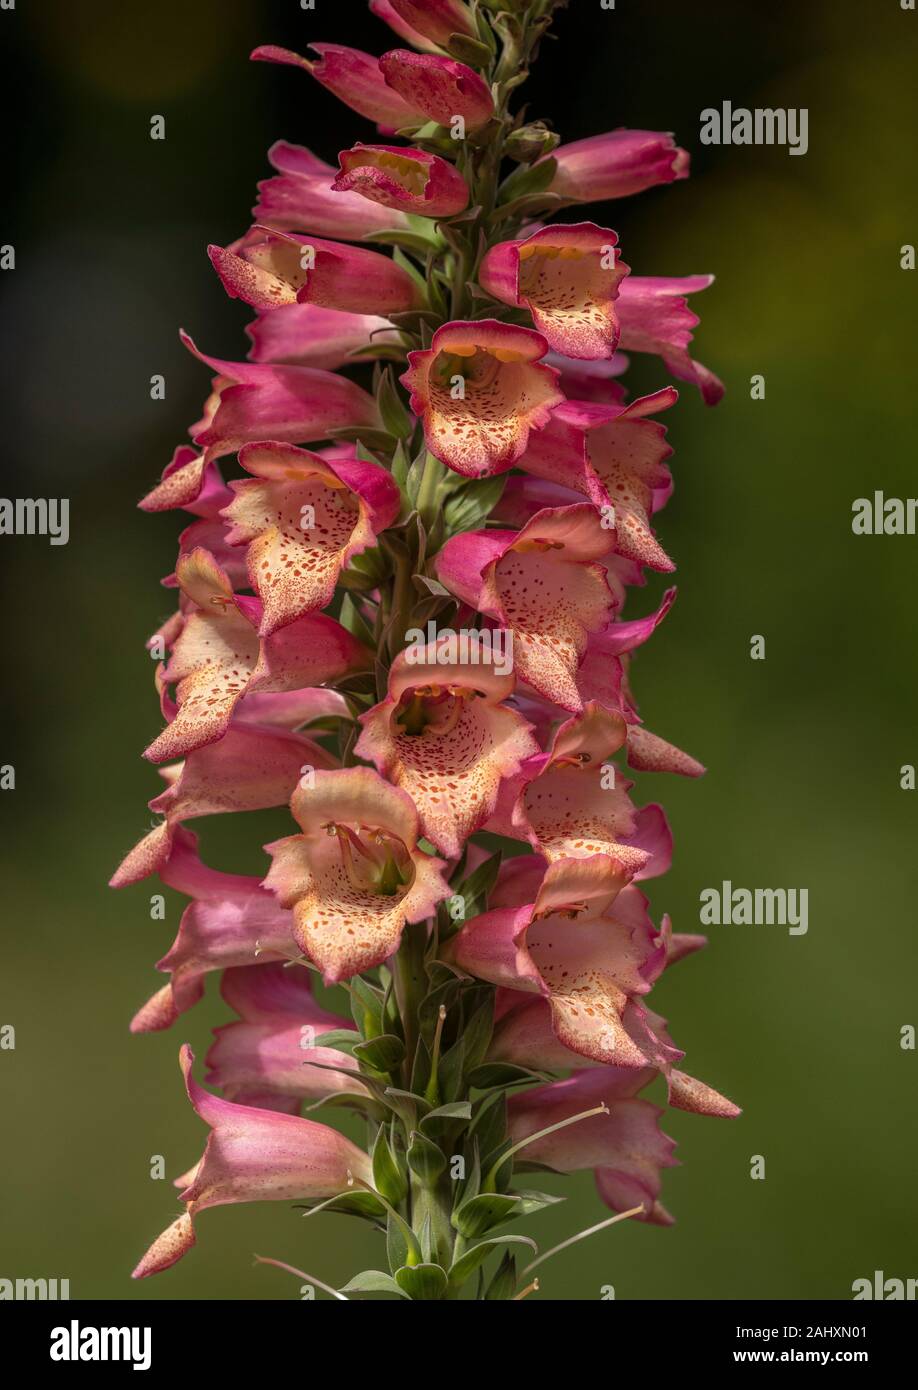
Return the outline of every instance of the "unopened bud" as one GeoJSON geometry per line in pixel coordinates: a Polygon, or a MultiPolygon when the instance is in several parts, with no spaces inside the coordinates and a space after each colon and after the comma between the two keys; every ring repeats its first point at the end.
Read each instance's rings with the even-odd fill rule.
{"type": "Polygon", "coordinates": [[[560,144],[560,136],[541,122],[535,122],[513,131],[507,139],[505,148],[507,155],[518,163],[529,164],[553,152],[560,144]]]}

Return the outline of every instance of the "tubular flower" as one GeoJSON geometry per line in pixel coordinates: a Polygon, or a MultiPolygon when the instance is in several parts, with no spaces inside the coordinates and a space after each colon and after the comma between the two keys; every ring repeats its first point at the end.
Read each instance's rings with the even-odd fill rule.
{"type": "Polygon", "coordinates": [[[669,135],[654,132],[621,129],[558,147],[552,156],[556,167],[550,186],[551,191],[572,202],[602,201],[636,194],[656,185],[668,183],[688,177],[690,160],[687,152],[677,146],[669,135]]]}
{"type": "Polygon", "coordinates": [[[411,106],[422,112],[426,120],[448,127],[459,116],[471,131],[486,124],[494,114],[494,100],[487,83],[472,69],[449,58],[426,54],[417,54],[407,50],[393,50],[379,59],[379,67],[387,83],[411,106]]]}
{"type": "Polygon", "coordinates": [[[467,922],[453,945],[457,965],[475,975],[510,990],[540,993],[550,1006],[552,1031],[563,1046],[594,1061],[632,1068],[660,1065],[661,1043],[640,1025],[641,1019],[626,1016],[627,1005],[637,996],[647,993],[665,958],[646,912],[646,899],[624,897],[629,875],[623,864],[609,856],[596,856],[558,861],[547,869],[533,900],[518,907],[499,907],[467,922]]]}
{"type": "Polygon", "coordinates": [[[418,813],[409,797],[365,767],[315,774],[315,786],[294,791],[290,808],[303,833],[278,841],[267,848],[274,862],[264,884],[276,893],[282,905],[293,909],[296,940],[332,984],[378,965],[397,949],[405,923],[424,920],[450,892],[440,873],[443,863],[418,849],[418,813]]]}
{"type": "Polygon", "coordinates": [[[650,417],[676,403],[678,393],[669,388],[652,396],[641,398],[625,406],[568,401],[554,412],[549,428],[532,438],[520,465],[525,471],[588,497],[604,514],[605,523],[615,534],[618,554],[663,572],[676,568],[654,535],[649,518],[668,501],[673,483],[666,462],[673,452],[666,440],[666,428],[650,417]]]}
{"type": "Polygon", "coordinates": [[[208,247],[208,254],[228,294],[262,311],[299,303],[361,315],[380,315],[407,311],[420,306],[419,290],[413,279],[387,256],[361,248],[285,233],[273,234],[255,229],[253,236],[245,240],[240,253],[214,246],[208,247]]]}
{"type": "Polygon", "coordinates": [[[255,60],[301,67],[353,110],[375,122],[384,130],[393,131],[422,119],[419,109],[413,106],[394,88],[388,84],[376,58],[359,50],[335,44],[318,43],[309,45],[319,56],[318,61],[309,60],[289,50],[269,45],[256,48],[250,56],[255,60]]]}
{"type": "Polygon", "coordinates": [[[517,1299],[535,1292],[501,1223],[557,1200],[517,1186],[521,1169],[594,1170],[600,1199],[613,1211],[668,1225],[660,1195],[674,1149],[643,1089],[656,1082],[671,1108],[723,1119],[740,1113],[731,1100],[690,1074],[652,995],[665,970],[706,943],[652,917],[642,882],[667,873],[674,842],[664,810],[640,791],[644,772],[700,777],[703,764],[643,725],[634,689],[635,660],[672,610],[676,589],[632,608],[631,591],[675,567],[656,528],[673,491],[672,450],[659,416],[678,402],[671,384],[641,398],[629,393],[630,353],[649,353],[714,403],[721,383],[689,355],[697,320],[685,299],[710,280],[632,277],[611,228],[552,220],[565,205],[628,195],[688,176],[688,155],[666,134],[623,129],[556,148],[550,121],[525,118],[515,99],[560,1],[369,0],[369,9],[409,46],[378,55],[331,43],[312,44],[311,57],[268,46],[251,56],[301,68],[396,142],[344,150],[338,169],[299,144],[275,143],[248,232],[208,253],[226,292],[254,310],[248,361],[205,355],[184,332],[181,340],[212,378],[201,414],[139,505],[145,512],[186,514],[162,582],[175,604],[147,642],[163,728],[145,751],[160,780],[149,824],[110,880],[125,890],[154,877],[185,900],[178,927],[158,948],[158,984],[137,987],[131,1033],[163,1032],[203,1001],[211,974],[231,1015],[214,1030],[202,1089],[185,1046],[180,1059],[191,1104],[211,1130],[202,1159],[179,1180],[181,1210],[136,1266],[137,1278],[167,1270],[195,1244],[198,1213],[217,1204],[273,1200],[335,1210],[385,1232],[378,1264],[327,1295],[460,1299],[517,1299]],[[210,840],[212,816],[271,811],[278,835],[244,875],[219,862],[210,840]],[[354,1111],[363,1145],[310,1116],[354,1111]],[[311,971],[330,992],[316,999],[311,971]]]}
{"type": "Polygon", "coordinates": [[[517,676],[540,694],[565,709],[578,710],[583,705],[577,686],[577,670],[591,634],[608,626],[620,600],[598,560],[608,554],[613,542],[592,505],[576,505],[542,510],[519,532],[493,530],[469,533],[450,539],[438,558],[438,576],[449,590],[511,635],[517,676]]]}
{"type": "Polygon", "coordinates": [[[535,1140],[526,1148],[528,1159],[564,1173],[593,1169],[600,1197],[613,1211],[624,1212],[640,1206],[636,1219],[663,1225],[672,1225],[672,1218],[659,1201],[662,1168],[674,1166],[675,1143],[660,1131],[658,1122],[663,1111],[634,1095],[633,1083],[619,1070],[604,1068],[534,1089],[510,1100],[508,1111],[511,1137],[517,1142],[601,1104],[605,1112],[535,1140]]]}
{"type": "Polygon", "coordinates": [[[397,146],[359,144],[339,155],[340,172],[333,185],[336,191],[355,192],[372,201],[400,212],[438,219],[450,217],[464,211],[469,201],[469,192],[465,180],[455,167],[440,157],[425,150],[410,150],[397,146]]]}
{"type": "Polygon", "coordinates": [[[370,11],[388,25],[397,34],[418,49],[428,52],[441,52],[440,48],[401,16],[393,4],[393,0],[369,0],[370,11]]]}
{"type": "Polygon", "coordinates": [[[712,284],[714,277],[701,275],[681,278],[659,277],[631,277],[622,291],[619,312],[622,332],[621,345],[629,350],[659,355],[667,368],[673,375],[698,387],[706,404],[716,405],[724,394],[724,386],[710,370],[690,358],[689,347],[699,320],[689,307],[685,296],[704,290],[712,284]]]}
{"type": "Polygon", "coordinates": [[[375,543],[376,536],[396,519],[402,500],[392,476],[377,464],[355,460],[324,460],[316,454],[286,445],[268,443],[248,446],[239,451],[239,463],[253,478],[234,484],[234,499],[221,514],[233,524],[227,539],[230,544],[246,543],[250,585],[264,603],[259,635],[267,637],[312,611],[326,607],[333,598],[340,573],[353,557],[375,543]]]}
{"type": "Polygon", "coordinates": [[[476,37],[476,27],[470,11],[464,0],[390,0],[387,9],[393,11],[395,16],[413,31],[429,41],[445,48],[454,34],[476,37]]]}
{"type": "Polygon", "coordinates": [[[193,431],[194,442],[205,449],[209,460],[236,452],[245,443],[269,439],[303,444],[326,439],[333,431],[343,429],[373,429],[379,426],[378,406],[372,397],[355,383],[340,375],[305,367],[281,366],[259,363],[231,362],[201,354],[186,333],[181,338],[192,353],[215,370],[213,407],[193,431]]]}
{"type": "Polygon", "coordinates": [[[589,703],[581,714],[559,727],[548,752],[528,761],[514,783],[509,783],[510,798],[516,797],[506,818],[508,831],[520,839],[524,838],[549,861],[605,854],[615,858],[637,877],[649,877],[654,871],[654,857],[662,852],[668,859],[669,833],[661,809],[655,806],[637,814],[627,794],[632,785],[609,760],[624,744],[627,737],[625,719],[596,703],[589,703]],[[656,836],[662,830],[662,844],[656,836]]]}
{"type": "Polygon", "coordinates": [[[469,478],[507,471],[522,457],[532,432],[544,428],[550,421],[552,408],[564,400],[556,385],[557,372],[541,363],[549,344],[540,334],[490,320],[449,323],[435,333],[429,349],[409,353],[410,369],[401,379],[411,394],[411,408],[423,420],[427,447],[436,458],[469,478]]]}
{"type": "Polygon", "coordinates": [[[528,309],[535,325],[553,351],[572,358],[596,359],[613,357],[620,335],[615,306],[621,284],[629,268],[620,261],[616,233],[590,222],[543,228],[522,241],[499,243],[486,254],[479,273],[483,287],[502,303],[528,309]]]}
{"type": "Polygon", "coordinates": [[[360,718],[365,728],[354,750],[409,795],[417,808],[422,834],[449,858],[458,858],[471,834],[480,829],[495,808],[502,780],[517,774],[523,761],[539,752],[524,719],[503,702],[514,692],[514,675],[499,673],[493,663],[471,665],[452,659],[442,644],[434,644],[411,663],[404,652],[395,659],[390,674],[387,698],[360,718]]]}
{"type": "Polygon", "coordinates": [[[352,1042],[359,1043],[360,1035],[349,1027],[349,1021],[318,1006],[312,996],[306,972],[292,972],[283,964],[268,963],[227,968],[222,977],[221,994],[240,1019],[214,1030],[215,1041],[207,1055],[208,1083],[218,1087],[227,1098],[243,1104],[297,1113],[301,1099],[317,1100],[350,1094],[365,1096],[368,1092],[359,1079],[359,1063],[350,1054],[314,1044],[317,1036],[337,1028],[352,1035],[352,1042]]]}
{"type": "Polygon", "coordinates": [[[194,1081],[191,1071],[195,1056],[187,1045],[181,1049],[180,1062],[189,1099],[197,1114],[210,1126],[211,1133],[200,1162],[177,1184],[187,1212],[155,1241],[132,1274],[138,1279],[170,1267],[195,1244],[194,1216],[213,1206],[264,1200],[328,1199],[350,1193],[356,1177],[370,1183],[371,1169],[368,1156],[335,1130],[307,1119],[232,1103],[212,1095],[194,1081]]]}
{"type": "MultiPolygon", "coordinates": [[[[165,683],[177,686],[177,711],[165,730],[144,753],[153,762],[178,757],[222,737],[240,700],[248,693],[295,690],[318,685],[353,669],[361,662],[361,648],[349,632],[324,614],[306,616],[271,639],[280,622],[268,622],[269,637],[260,644],[258,634],[261,605],[255,600],[237,599],[227,578],[207,551],[197,550],[178,564],[178,580],[191,607],[162,676],[165,683]]],[[[290,551],[268,533],[268,542],[255,552],[260,563],[267,553],[269,565],[286,566],[290,551]]],[[[270,612],[290,619],[278,597],[270,612]]],[[[272,573],[267,571],[262,582],[271,585],[272,573]]]]}
{"type": "Polygon", "coordinates": [[[399,336],[394,326],[385,318],[330,309],[307,303],[294,303],[262,312],[246,329],[253,345],[249,357],[256,362],[281,363],[334,371],[348,363],[352,356],[371,342],[396,344],[399,336]]]}
{"type": "Polygon", "coordinates": [[[332,186],[337,176],[337,168],[324,162],[307,149],[279,140],[269,149],[268,158],[279,174],[258,184],[259,199],[253,211],[256,222],[279,230],[299,231],[337,240],[350,241],[363,240],[380,231],[410,228],[406,215],[375,205],[357,193],[336,192],[332,186]]]}

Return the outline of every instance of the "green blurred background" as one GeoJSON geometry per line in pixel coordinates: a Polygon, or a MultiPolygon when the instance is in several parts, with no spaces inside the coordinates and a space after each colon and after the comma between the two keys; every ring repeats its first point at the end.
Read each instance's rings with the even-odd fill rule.
{"type": "MultiPolygon", "coordinates": [[[[899,789],[899,767],[916,761],[915,538],[852,536],[851,501],[879,489],[901,498],[915,492],[916,275],[899,269],[899,247],[918,240],[918,17],[892,0],[754,4],[729,0],[621,0],[611,13],[596,0],[573,0],[526,95],[570,140],[622,124],[674,131],[695,157],[693,181],[587,213],[620,231],[625,258],[637,274],[717,273],[717,285],[694,302],[703,319],[696,353],[727,381],[727,400],[710,412],[687,386],[669,421],[677,491],[658,528],[679,566],[679,603],[634,667],[634,685],[648,726],[700,756],[710,773],[701,783],[642,777],[638,799],[665,801],[677,840],[673,872],[650,887],[655,911],[671,911],[677,930],[697,931],[699,891],[720,884],[809,888],[810,933],[793,939],[780,927],[712,927],[710,949],[676,968],[654,994],[694,1072],[745,1106],[736,1124],[668,1114],[684,1165],[664,1180],[675,1228],[617,1227],[545,1266],[542,1297],[596,1300],[610,1283],[620,1298],[849,1298],[855,1277],[915,1276],[916,1053],[900,1049],[900,1027],[916,1023],[916,793],[899,789]],[[809,108],[810,152],[699,146],[699,112],[729,98],[735,105],[809,108]],[[751,635],[767,637],[767,660],[750,661],[751,635]],[[765,374],[766,400],[750,400],[750,376],[765,374]],[[766,1180],[750,1180],[751,1156],[765,1156],[766,1180]]],[[[156,580],[172,568],[179,517],[147,517],[133,509],[199,411],[207,376],[177,344],[180,323],[214,354],[244,356],[246,311],[225,299],[203,252],[242,233],[271,140],[284,136],[331,158],[369,129],[298,73],[246,61],[257,41],[299,48],[319,38],[381,50],[396,45],[359,0],[320,0],[311,14],[292,0],[161,0],[156,4],[34,2],[0,14],[6,98],[2,242],[16,244],[17,270],[0,275],[5,494],[71,497],[71,544],[56,549],[37,537],[1,538],[7,632],[0,763],[15,763],[17,790],[1,792],[4,921],[0,1023],[16,1026],[16,1051],[0,1051],[0,1277],[70,1277],[73,1298],[297,1298],[298,1281],[250,1264],[252,1251],[286,1260],[337,1284],[382,1258],[376,1237],[346,1218],[320,1214],[306,1226],[285,1203],[219,1210],[200,1218],[198,1249],[167,1275],[134,1286],[128,1270],[177,1209],[169,1184],[150,1180],[150,1156],[163,1154],[170,1179],[198,1157],[206,1132],[183,1098],[175,1054],[187,1039],[203,1061],[211,1026],[227,1014],[215,991],[171,1033],[132,1039],[127,1020],[160,981],[152,966],[173,940],[182,902],[171,896],[166,923],[148,919],[155,882],[113,895],[104,880],[150,821],[144,805],[160,784],[138,755],[159,724],[143,640],[172,606],[156,580]],[[166,401],[149,400],[151,374],[166,374],[166,401]],[[166,115],[166,141],[148,139],[151,115],[166,115]]],[[[201,822],[205,857],[224,868],[259,873],[262,843],[288,826],[284,812],[201,822]]],[[[549,1185],[570,1199],[527,1223],[544,1248],[604,1214],[585,1175],[549,1185]]],[[[636,388],[664,385],[663,367],[646,359],[632,375],[636,388]]],[[[633,613],[648,611],[660,585],[635,595],[633,613]]]]}

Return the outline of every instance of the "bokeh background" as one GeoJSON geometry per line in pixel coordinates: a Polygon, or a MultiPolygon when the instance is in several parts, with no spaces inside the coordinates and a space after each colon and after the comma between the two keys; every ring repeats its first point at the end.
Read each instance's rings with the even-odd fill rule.
{"type": "MultiPolygon", "coordinates": [[[[915,492],[916,274],[900,270],[900,246],[918,240],[918,16],[892,1],[621,0],[611,13],[596,0],[573,0],[526,95],[570,140],[622,124],[671,131],[694,153],[693,180],[588,213],[620,232],[626,261],[640,274],[717,273],[716,286],[694,302],[703,319],[696,352],[727,381],[727,399],[712,412],[687,387],[669,422],[677,490],[659,530],[679,566],[680,600],[634,670],[646,722],[709,765],[703,782],[642,778],[641,800],[664,799],[677,837],[676,865],[651,896],[681,930],[698,930],[699,891],[718,884],[809,888],[810,933],[794,939],[779,927],[712,927],[710,949],[673,970],[654,996],[688,1055],[686,1066],[745,1105],[736,1124],[669,1114],[684,1165],[665,1178],[675,1228],[617,1227],[545,1267],[542,1297],[595,1300],[609,1283],[623,1299],[849,1298],[855,1277],[915,1275],[916,1054],[900,1047],[900,1028],[916,1023],[916,793],[899,789],[899,767],[916,761],[915,537],[853,537],[851,501],[878,489],[903,498],[915,492]],[[736,105],[809,108],[810,152],[699,146],[699,112],[728,98],[736,105]],[[766,661],[749,660],[751,635],[766,636],[766,661]],[[765,375],[766,400],[750,399],[750,376],[765,375]],[[752,1156],[765,1156],[766,1180],[750,1180],[752,1156]]],[[[2,242],[16,245],[16,270],[0,275],[4,494],[71,497],[71,544],[56,549],[39,537],[0,537],[6,592],[0,762],[16,764],[16,790],[0,793],[3,928],[0,1022],[16,1026],[16,1051],[0,1051],[0,1277],[69,1277],[74,1298],[297,1298],[298,1282],[250,1263],[252,1251],[290,1261],[336,1283],[382,1258],[374,1236],[349,1219],[322,1214],[307,1224],[284,1203],[205,1213],[196,1251],[166,1276],[133,1286],[128,1270],[176,1209],[170,1185],[150,1180],[150,1156],[163,1154],[171,1178],[198,1157],[206,1132],[183,1098],[175,1054],[184,1039],[203,1057],[211,1026],[227,1013],[215,991],[170,1034],[130,1038],[127,1019],[160,982],[152,965],[173,940],[182,903],[170,897],[167,922],[149,920],[150,884],[113,895],[105,878],[150,822],[144,805],[159,781],[138,755],[159,724],[143,640],[172,606],[156,580],[172,568],[178,517],[147,517],[133,509],[199,412],[208,377],[177,343],[180,323],[211,353],[243,356],[245,308],[224,298],[203,249],[241,234],[270,142],[284,136],[331,158],[369,128],[298,72],[246,61],[258,41],[299,48],[322,38],[380,51],[396,45],[359,0],[321,0],[306,14],[295,0],[161,0],[33,1],[0,14],[4,117],[2,242]],[[166,401],[149,400],[151,374],[167,377],[166,401]],[[151,115],[166,116],[167,140],[149,140],[151,115]]],[[[283,812],[200,823],[206,858],[235,871],[260,872],[262,842],[288,830],[283,812]]],[[[554,1186],[570,1199],[528,1224],[543,1248],[604,1215],[586,1176],[554,1186]]],[[[646,359],[632,375],[636,388],[664,385],[663,367],[646,359]]],[[[653,584],[633,610],[650,611],[653,584]]]]}

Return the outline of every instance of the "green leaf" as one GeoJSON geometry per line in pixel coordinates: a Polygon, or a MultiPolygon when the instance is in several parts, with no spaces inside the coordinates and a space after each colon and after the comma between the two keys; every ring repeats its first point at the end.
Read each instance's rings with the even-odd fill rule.
{"type": "Polygon", "coordinates": [[[405,1056],[405,1047],[401,1038],[390,1034],[382,1034],[363,1043],[356,1043],[353,1048],[353,1054],[360,1060],[379,1072],[390,1073],[401,1063],[405,1056]]]}
{"type": "Polygon", "coordinates": [[[567,1198],[559,1196],[535,1191],[523,1190],[517,1190],[515,1195],[520,1199],[520,1215],[526,1216],[534,1214],[550,1206],[564,1202],[567,1198]]]}
{"type": "Polygon", "coordinates": [[[469,1085],[478,1090],[503,1089],[526,1082],[538,1081],[543,1083],[548,1079],[545,1074],[536,1072],[526,1068],[506,1063],[489,1063],[475,1069],[468,1077],[469,1085]]]}
{"type": "Polygon", "coordinates": [[[437,1301],[443,1298],[447,1290],[448,1282],[446,1273],[440,1265],[422,1263],[412,1266],[406,1265],[396,1271],[395,1278],[400,1288],[412,1299],[418,1301],[437,1301]]]}
{"type": "Polygon", "coordinates": [[[358,975],[352,978],[350,994],[352,1014],[364,1040],[380,1036],[383,1032],[382,1016],[383,1012],[383,994],[358,975]]]}
{"type": "Polygon", "coordinates": [[[333,1202],[319,1204],[327,1211],[358,1216],[378,1222],[385,1217],[385,1209],[376,1195],[366,1190],[359,1189],[340,1194],[333,1202]]]}
{"type": "Polygon", "coordinates": [[[414,431],[414,422],[405,405],[396,386],[391,366],[387,366],[381,374],[377,390],[377,402],[385,428],[396,439],[406,441],[411,438],[414,431]]]}
{"type": "Polygon", "coordinates": [[[391,245],[423,257],[427,256],[431,249],[432,242],[430,238],[406,229],[386,229],[372,232],[363,237],[364,242],[391,245]]]}
{"type": "Polygon", "coordinates": [[[482,1064],[490,1043],[493,1031],[494,1001],[493,991],[488,991],[484,1001],[471,1016],[463,1030],[462,1039],[465,1050],[465,1066],[470,1071],[475,1071],[482,1064]]]}
{"type": "Polygon", "coordinates": [[[403,1229],[404,1223],[391,1212],[388,1215],[386,1231],[386,1252],[390,1268],[394,1270],[405,1264],[409,1255],[409,1248],[403,1229]]]}
{"type": "Polygon", "coordinates": [[[425,592],[438,597],[445,597],[449,599],[453,597],[450,591],[438,581],[426,575],[421,575],[417,574],[412,576],[412,581],[419,592],[425,592]]]}
{"type": "Polygon", "coordinates": [[[494,1276],[484,1293],[483,1301],[507,1301],[512,1299],[516,1291],[518,1282],[515,1257],[508,1251],[505,1255],[494,1276]]]}
{"type": "Polygon", "coordinates": [[[408,1191],[408,1181],[393,1152],[386,1126],[380,1125],[371,1154],[374,1184],[377,1190],[393,1205],[398,1206],[404,1199],[408,1191]]]}
{"type": "MultiPolygon", "coordinates": [[[[343,627],[365,645],[372,649],[374,645],[374,639],[372,630],[356,606],[349,593],[345,593],[341,606],[338,619],[343,627]]],[[[367,580],[368,584],[372,584],[372,580],[367,580]]]]}
{"type": "Polygon", "coordinates": [[[551,193],[542,193],[519,198],[498,208],[489,220],[494,228],[511,219],[553,214],[564,205],[564,201],[559,195],[551,193]]]}
{"type": "Polygon", "coordinates": [[[471,1117],[471,1104],[467,1102],[453,1102],[438,1107],[426,1114],[420,1122],[420,1129],[424,1132],[436,1132],[447,1124],[458,1121],[467,1122],[471,1117]]]}
{"type": "Polygon", "coordinates": [[[392,448],[394,438],[384,430],[361,426],[332,428],[327,431],[328,438],[338,442],[345,442],[362,443],[368,447],[388,455],[392,448]]]}
{"type": "Polygon", "coordinates": [[[497,880],[503,857],[502,850],[497,850],[474,871],[463,883],[457,893],[465,898],[466,920],[476,916],[487,907],[487,900],[497,880]]]}
{"type": "Polygon", "coordinates": [[[359,1041],[359,1035],[354,1030],[344,1029],[335,1029],[322,1034],[315,1039],[314,1046],[319,1047],[333,1049],[344,1052],[351,1053],[355,1044],[359,1041]]]}
{"type": "Polygon", "coordinates": [[[404,1299],[409,1297],[402,1289],[392,1276],[381,1271],[373,1270],[368,1270],[360,1273],[350,1280],[340,1291],[345,1294],[374,1293],[389,1293],[397,1295],[404,1299]]]}
{"type": "Polygon", "coordinates": [[[541,161],[533,165],[515,170],[502,184],[499,197],[500,203],[506,205],[523,198],[547,192],[553,182],[557,169],[557,160],[552,157],[541,161]]]}
{"type": "Polygon", "coordinates": [[[447,1164],[447,1158],[436,1144],[419,1131],[415,1130],[411,1133],[407,1156],[407,1162],[412,1172],[428,1186],[435,1184],[445,1171],[447,1164]]]}
{"type": "Polygon", "coordinates": [[[465,1237],[471,1239],[481,1236],[491,1229],[518,1214],[518,1200],[514,1194],[483,1193],[462,1203],[452,1215],[451,1224],[465,1237]]]}
{"type": "Polygon", "coordinates": [[[454,534],[475,529],[493,510],[502,496],[507,481],[506,474],[494,477],[468,481],[451,494],[444,506],[444,520],[449,533],[454,534]]]}
{"type": "Polygon", "coordinates": [[[395,247],[392,259],[398,266],[411,276],[421,292],[426,303],[427,295],[427,283],[424,276],[416,265],[399,247],[395,247]]]}
{"type": "Polygon", "coordinates": [[[453,1289],[459,1289],[491,1253],[500,1246],[511,1244],[526,1245],[534,1254],[538,1254],[538,1245],[528,1237],[516,1235],[503,1235],[486,1240],[466,1251],[449,1269],[449,1282],[453,1289]]]}

